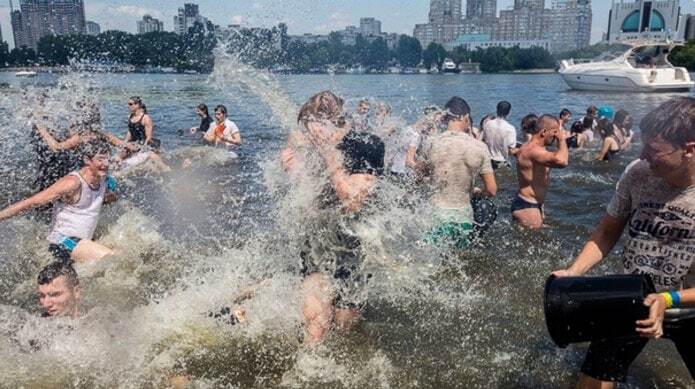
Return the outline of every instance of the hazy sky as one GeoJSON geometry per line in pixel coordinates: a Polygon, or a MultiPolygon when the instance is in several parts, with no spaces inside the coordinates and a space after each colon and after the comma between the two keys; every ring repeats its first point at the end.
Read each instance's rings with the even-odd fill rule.
{"type": "MultiPolygon", "coordinates": [[[[349,24],[357,25],[361,16],[372,16],[382,21],[382,31],[412,34],[414,24],[426,22],[429,5],[429,0],[199,0],[193,2],[200,5],[200,13],[218,25],[239,24],[268,26],[283,22],[288,23],[290,34],[313,33],[326,33],[333,30],[338,30],[349,24]]],[[[163,21],[166,30],[173,30],[173,16],[186,0],[175,1],[139,0],[84,0],[87,20],[93,20],[100,24],[102,30],[117,29],[136,33],[136,22],[146,13],[163,21]]],[[[607,27],[607,18],[611,0],[593,0],[593,19],[592,41],[598,41],[607,27]]],[[[0,22],[3,39],[12,43],[12,34],[9,15],[9,0],[0,0],[0,22]]],[[[695,0],[680,0],[684,13],[695,13],[695,0]]],[[[512,5],[514,0],[499,0],[497,9],[505,9],[512,5]]],[[[550,0],[546,0],[546,6],[550,6],[550,0]]],[[[14,0],[15,7],[19,0],[14,0]]]]}

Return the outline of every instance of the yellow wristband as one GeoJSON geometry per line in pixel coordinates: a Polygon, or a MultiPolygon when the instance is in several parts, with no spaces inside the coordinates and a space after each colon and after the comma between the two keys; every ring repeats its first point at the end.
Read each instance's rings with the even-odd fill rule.
{"type": "Polygon", "coordinates": [[[666,303],[666,309],[669,309],[673,307],[673,301],[672,296],[668,293],[660,293],[660,294],[664,299],[666,303]]]}

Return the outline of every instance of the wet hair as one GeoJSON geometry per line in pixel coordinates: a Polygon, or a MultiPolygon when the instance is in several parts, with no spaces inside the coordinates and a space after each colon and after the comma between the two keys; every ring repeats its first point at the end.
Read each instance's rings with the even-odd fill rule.
{"type": "Polygon", "coordinates": [[[695,141],[695,98],[689,97],[678,98],[665,102],[645,116],[640,123],[640,128],[645,137],[650,138],[658,137],[676,146],[684,146],[686,143],[695,141]]]}
{"type": "Polygon", "coordinates": [[[304,124],[313,121],[321,121],[325,120],[332,121],[336,119],[342,114],[343,108],[344,100],[336,95],[329,91],[322,91],[310,98],[300,109],[297,121],[304,124]]]}
{"type": "Polygon", "coordinates": [[[572,114],[570,110],[566,108],[563,108],[560,112],[559,116],[560,118],[564,116],[571,116],[572,114]]]}
{"type": "Polygon", "coordinates": [[[619,110],[615,113],[613,121],[614,121],[615,126],[616,125],[621,129],[626,127],[627,122],[630,117],[630,113],[625,110],[619,110]]]}
{"type": "Polygon", "coordinates": [[[368,99],[362,99],[358,102],[358,106],[360,105],[367,104],[365,105],[370,105],[370,103],[368,99]]]}
{"type": "Polygon", "coordinates": [[[440,108],[436,106],[427,106],[423,111],[424,115],[433,115],[442,112],[440,108]]]}
{"type": "Polygon", "coordinates": [[[132,96],[128,99],[130,100],[137,104],[143,111],[146,115],[147,113],[147,109],[141,98],[138,96],[132,96]]]}
{"type": "Polygon", "coordinates": [[[572,124],[570,132],[571,131],[573,133],[583,133],[586,129],[582,121],[576,121],[572,124]]]}
{"type": "Polygon", "coordinates": [[[342,151],[344,159],[344,168],[351,174],[359,174],[382,175],[384,171],[384,166],[385,144],[378,136],[364,132],[350,131],[345,136],[336,148],[342,151]]]}
{"type": "Polygon", "coordinates": [[[598,112],[598,108],[596,106],[592,105],[588,107],[586,112],[588,116],[596,116],[598,112]]]}
{"type": "Polygon", "coordinates": [[[599,132],[603,139],[604,138],[609,137],[614,135],[615,131],[614,130],[614,122],[608,119],[604,118],[599,121],[598,128],[599,126],[599,132]]]}
{"type": "Polygon", "coordinates": [[[547,123],[552,121],[553,122],[557,125],[558,125],[558,127],[560,122],[558,118],[553,115],[549,114],[543,114],[538,118],[537,125],[537,133],[545,129],[549,129],[547,123]]]}
{"type": "Polygon", "coordinates": [[[215,112],[220,111],[226,116],[228,112],[226,106],[225,106],[221,104],[219,105],[217,105],[214,110],[215,112]]]}
{"type": "Polygon", "coordinates": [[[511,110],[511,105],[512,104],[507,101],[500,101],[497,105],[496,112],[498,117],[507,117],[509,114],[511,110]]]}
{"type": "Polygon", "coordinates": [[[536,134],[538,131],[538,123],[539,119],[537,115],[533,114],[528,114],[522,119],[521,124],[521,128],[524,133],[532,135],[536,134]]]}
{"type": "Polygon", "coordinates": [[[81,146],[81,154],[82,158],[93,159],[96,155],[103,154],[109,155],[111,151],[111,147],[105,140],[100,138],[96,138],[89,141],[81,146]]]}
{"type": "Polygon", "coordinates": [[[197,109],[201,110],[207,116],[209,116],[208,108],[206,104],[202,103],[201,103],[197,105],[197,109]]]}
{"type": "Polygon", "coordinates": [[[454,96],[444,105],[445,113],[444,122],[447,123],[452,120],[459,120],[463,119],[466,115],[470,115],[471,109],[467,102],[462,98],[458,96],[454,96]]]}
{"type": "Polygon", "coordinates": [[[59,277],[64,276],[69,287],[73,288],[79,285],[79,281],[78,276],[71,262],[63,262],[55,261],[44,267],[39,273],[37,279],[38,285],[45,285],[49,284],[59,277]]]}
{"type": "Polygon", "coordinates": [[[590,116],[585,116],[583,120],[582,124],[585,129],[592,129],[594,125],[594,118],[590,116]]]}

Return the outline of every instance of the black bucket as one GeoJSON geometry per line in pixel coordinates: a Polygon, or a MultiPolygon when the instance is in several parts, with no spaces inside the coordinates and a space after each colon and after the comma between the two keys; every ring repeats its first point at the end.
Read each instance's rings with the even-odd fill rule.
{"type": "Polygon", "coordinates": [[[564,348],[571,343],[575,343],[603,339],[630,336],[637,336],[635,322],[649,317],[649,309],[643,303],[645,297],[656,291],[650,277],[643,275],[614,275],[598,277],[556,277],[551,275],[545,285],[544,307],[546,322],[551,338],[559,347],[564,348]]]}

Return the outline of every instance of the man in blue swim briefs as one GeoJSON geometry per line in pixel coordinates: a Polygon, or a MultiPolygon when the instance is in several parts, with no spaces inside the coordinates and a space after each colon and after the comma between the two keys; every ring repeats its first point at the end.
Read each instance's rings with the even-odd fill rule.
{"type": "Polygon", "coordinates": [[[517,174],[519,182],[519,190],[512,202],[511,208],[513,219],[522,226],[533,229],[539,229],[544,226],[545,214],[543,206],[547,193],[550,181],[550,168],[567,168],[569,161],[569,151],[565,136],[565,131],[561,129],[560,121],[552,115],[543,115],[538,120],[537,126],[530,131],[532,138],[519,148],[516,154],[517,160],[517,174]],[[545,148],[557,141],[558,145],[557,151],[550,151],[545,148]]]}

